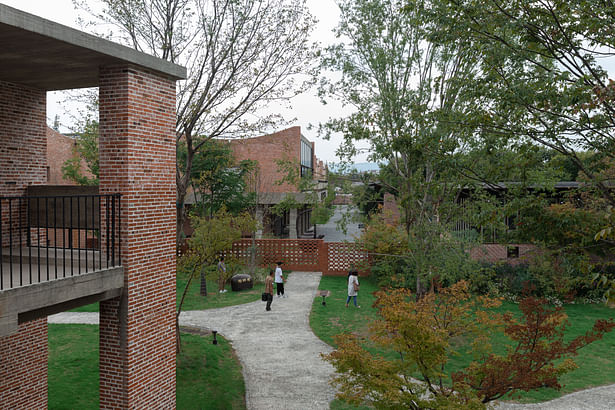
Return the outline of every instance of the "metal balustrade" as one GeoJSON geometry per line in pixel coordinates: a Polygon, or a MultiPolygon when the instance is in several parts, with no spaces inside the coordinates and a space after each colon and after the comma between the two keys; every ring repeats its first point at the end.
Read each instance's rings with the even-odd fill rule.
{"type": "Polygon", "coordinates": [[[121,194],[102,195],[29,196],[17,197],[0,197],[0,236],[1,240],[0,255],[0,291],[77,275],[84,273],[121,266],[121,238],[119,233],[121,228],[120,206],[121,194]]]}

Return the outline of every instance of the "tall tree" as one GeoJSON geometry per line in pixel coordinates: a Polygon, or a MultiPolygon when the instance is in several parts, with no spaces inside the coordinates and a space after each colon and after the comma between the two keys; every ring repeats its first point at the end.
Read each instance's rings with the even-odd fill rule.
{"type": "MultiPolygon", "coordinates": [[[[236,162],[230,146],[224,142],[216,140],[210,140],[205,144],[204,149],[193,158],[192,186],[195,197],[195,204],[198,208],[193,208],[193,212],[205,216],[209,215],[211,217],[224,206],[231,214],[235,215],[255,205],[255,196],[254,192],[248,192],[247,185],[252,173],[256,171],[256,165],[253,161],[247,160],[236,162]]],[[[185,146],[178,146],[178,162],[184,162],[186,158],[186,151],[185,146]]]]}
{"type": "Polygon", "coordinates": [[[615,86],[604,65],[615,56],[615,40],[612,34],[612,27],[615,20],[615,5],[599,0],[580,1],[530,0],[447,0],[434,4],[434,13],[442,21],[441,28],[435,35],[443,44],[458,44],[458,38],[465,38],[464,45],[480,53],[478,74],[473,83],[476,104],[482,107],[482,115],[464,119],[460,124],[476,127],[491,136],[496,135],[514,145],[527,142],[548,147],[569,159],[597,190],[600,196],[611,205],[615,204],[615,193],[609,189],[608,180],[612,179],[603,169],[612,167],[615,151],[615,86]],[[584,151],[595,155],[580,155],[584,151]]]}
{"type": "MultiPolygon", "coordinates": [[[[349,159],[357,152],[357,140],[369,143],[371,161],[387,164],[380,174],[380,182],[398,198],[407,233],[423,242],[416,247],[420,251],[428,252],[431,239],[439,237],[443,226],[450,222],[458,208],[455,201],[468,177],[475,177],[470,173],[458,173],[466,168],[459,153],[470,148],[472,133],[464,133],[451,127],[453,119],[473,109],[464,86],[474,74],[475,53],[470,49],[462,46],[463,38],[458,43],[441,45],[431,41],[430,35],[434,25],[424,1],[413,1],[404,10],[398,0],[338,0],[342,18],[335,32],[342,42],[327,49],[323,62],[324,68],[342,72],[339,81],[324,81],[320,91],[324,98],[335,98],[356,109],[353,113],[345,117],[330,120],[323,128],[325,134],[342,133],[344,141],[338,152],[343,157],[349,159]]],[[[430,268],[419,264],[418,269],[428,275],[430,268]]]]}
{"type": "Polygon", "coordinates": [[[184,200],[191,181],[194,158],[211,138],[229,138],[248,135],[284,123],[280,115],[269,113],[263,115],[258,111],[273,102],[284,104],[292,97],[306,90],[314,81],[316,69],[313,63],[317,48],[309,42],[309,35],[316,22],[308,11],[303,0],[100,0],[103,10],[97,14],[85,0],[74,0],[76,5],[90,12],[97,20],[119,29],[119,33],[110,33],[125,44],[188,68],[188,80],[178,84],[178,101],[176,135],[177,143],[186,146],[186,160],[177,169],[177,213],[178,241],[185,218],[184,200]]]}

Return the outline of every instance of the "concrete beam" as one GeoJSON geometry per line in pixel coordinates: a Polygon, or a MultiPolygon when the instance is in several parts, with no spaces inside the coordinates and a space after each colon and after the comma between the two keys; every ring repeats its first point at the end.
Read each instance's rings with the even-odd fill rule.
{"type": "Polygon", "coordinates": [[[186,68],[167,61],[83,32],[4,5],[0,3],[0,80],[46,90],[70,89],[99,86],[99,70],[101,66],[133,64],[162,74],[175,80],[186,78],[187,73],[186,68]]]}
{"type": "Polygon", "coordinates": [[[0,337],[9,335],[15,332],[19,323],[98,301],[113,298],[120,295],[124,285],[124,271],[122,267],[98,271],[61,279],[29,285],[0,292],[0,337]]]}

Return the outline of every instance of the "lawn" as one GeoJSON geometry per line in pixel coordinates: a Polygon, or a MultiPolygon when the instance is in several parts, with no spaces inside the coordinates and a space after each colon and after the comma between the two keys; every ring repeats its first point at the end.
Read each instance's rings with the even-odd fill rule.
{"type": "MultiPolygon", "coordinates": [[[[218,335],[218,345],[212,345],[210,336],[205,337],[183,333],[182,338],[182,351],[177,359],[177,409],[245,409],[245,388],[240,364],[228,342],[218,335]]],[[[98,372],[98,326],[90,325],[69,325],[49,324],[49,366],[48,383],[49,409],[99,409],[98,372]]]]}
{"type": "MultiPolygon", "coordinates": [[[[207,280],[207,286],[208,294],[205,298],[199,294],[200,282],[198,278],[191,282],[183,307],[183,311],[192,310],[200,310],[224,307],[247,303],[254,301],[259,300],[263,289],[263,284],[255,284],[254,288],[236,292],[231,291],[230,283],[226,285],[227,292],[222,294],[218,293],[218,287],[217,282],[207,280]]],[[[99,312],[99,303],[94,303],[71,310],[74,312],[99,312]]],[[[178,278],[176,281],[177,289],[177,305],[178,305],[187,282],[187,279],[178,278]]]]}
{"type": "MultiPolygon", "coordinates": [[[[329,289],[333,294],[328,298],[327,306],[322,306],[319,298],[315,299],[310,317],[310,325],[317,336],[326,343],[335,346],[333,336],[339,333],[351,331],[363,336],[368,336],[368,324],[377,318],[377,311],[371,307],[375,299],[372,293],[377,290],[376,284],[368,278],[360,278],[361,288],[358,298],[362,309],[345,308],[347,281],[346,277],[322,277],[319,289],[329,289]]],[[[520,402],[537,402],[549,400],[571,392],[597,386],[615,383],[615,333],[608,333],[606,337],[580,350],[575,360],[580,368],[563,376],[560,380],[563,386],[562,390],[545,389],[521,394],[520,402]]],[[[569,317],[570,326],[567,331],[567,338],[573,338],[590,329],[596,319],[601,318],[615,317],[615,310],[602,305],[587,305],[574,304],[565,306],[565,311],[569,317]]],[[[451,362],[451,369],[455,370],[468,364],[471,358],[462,356],[451,362]]],[[[518,313],[517,304],[505,303],[500,309],[518,313]]],[[[499,346],[502,350],[506,339],[502,336],[494,340],[494,346],[499,346]]],[[[391,357],[391,352],[385,352],[372,345],[367,349],[391,357]]],[[[331,409],[342,409],[351,407],[341,407],[339,402],[334,402],[331,409]]]]}

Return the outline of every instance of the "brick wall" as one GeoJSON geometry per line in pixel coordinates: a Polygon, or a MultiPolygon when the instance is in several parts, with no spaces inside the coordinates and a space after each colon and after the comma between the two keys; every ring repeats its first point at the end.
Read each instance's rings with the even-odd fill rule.
{"type": "Polygon", "coordinates": [[[47,317],[25,323],[19,326],[18,333],[5,337],[0,337],[0,409],[47,409],[47,364],[48,354],[47,331],[47,317]]]}
{"type": "Polygon", "coordinates": [[[483,262],[493,263],[498,262],[505,262],[511,265],[517,265],[523,263],[527,263],[529,258],[533,256],[537,249],[533,244],[511,244],[507,245],[503,244],[483,244],[470,249],[470,257],[475,260],[483,262]],[[518,247],[518,257],[509,257],[508,252],[508,247],[518,247]]]}
{"type": "MultiPolygon", "coordinates": [[[[63,178],[62,167],[67,160],[78,154],[74,151],[75,145],[75,139],[57,132],[46,126],[47,148],[48,180],[47,183],[51,185],[76,185],[75,182],[63,178]]],[[[88,171],[86,163],[82,159],[81,166],[83,174],[91,178],[92,174],[88,171]]]]}
{"type": "Polygon", "coordinates": [[[278,171],[278,166],[275,161],[277,159],[289,159],[296,162],[298,168],[300,163],[300,151],[301,131],[300,127],[296,126],[275,133],[258,137],[235,140],[229,141],[236,161],[249,160],[254,160],[258,162],[260,170],[259,179],[260,180],[259,191],[264,192],[282,193],[289,192],[297,192],[297,188],[289,184],[276,185],[275,182],[280,180],[285,176],[284,173],[278,171]]]}
{"type": "MultiPolygon", "coordinates": [[[[45,91],[23,87],[18,85],[0,81],[0,196],[24,196],[28,184],[45,184],[47,175],[45,131],[46,111],[46,95],[45,91]]],[[[2,226],[6,229],[9,220],[8,201],[2,201],[2,226]]],[[[14,227],[18,226],[20,208],[13,206],[12,213],[12,219],[14,227]]],[[[8,246],[8,230],[3,228],[2,246],[8,246]]],[[[25,211],[20,216],[25,219],[25,211]]]]}
{"type": "MultiPolygon", "coordinates": [[[[25,194],[26,186],[30,184],[42,184],[46,182],[46,145],[45,138],[46,116],[46,92],[0,81],[0,196],[21,196],[25,194]]],[[[45,318],[20,325],[18,333],[7,337],[0,337],[0,407],[10,409],[16,408],[43,409],[47,407],[47,322],[45,318]]],[[[2,201],[2,221],[4,228],[8,222],[8,202],[2,201]]],[[[13,220],[15,224],[19,221],[18,209],[13,208],[13,220]]],[[[7,246],[8,233],[3,231],[2,245],[7,246]]]]}
{"type": "Polygon", "coordinates": [[[123,297],[100,303],[100,408],[175,408],[175,213],[176,192],[175,169],[175,82],[135,67],[101,67],[99,95],[100,105],[100,194],[122,192],[121,207],[122,264],[125,271],[125,285],[123,297]]]}

